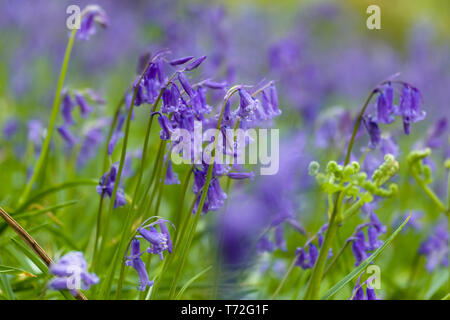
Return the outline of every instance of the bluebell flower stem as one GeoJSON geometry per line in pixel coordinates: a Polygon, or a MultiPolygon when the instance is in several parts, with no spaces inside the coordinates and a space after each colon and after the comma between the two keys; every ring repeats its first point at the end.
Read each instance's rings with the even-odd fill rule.
{"type": "Polygon", "coordinates": [[[52,110],[46,136],[44,141],[38,161],[34,169],[33,173],[26,186],[19,200],[19,206],[23,204],[27,200],[33,186],[39,176],[40,176],[41,172],[45,167],[45,161],[47,157],[49,150],[53,131],[60,109],[61,91],[63,87],[65,78],[72,49],[74,42],[77,29],[73,29],[72,31],[66,48],[62,66],[59,77],[56,90],[55,95],[53,102],[52,110]]]}
{"type": "MultiPolygon", "coordinates": [[[[336,196],[329,220],[328,227],[325,236],[323,244],[319,252],[319,256],[313,268],[311,276],[305,296],[305,299],[315,300],[318,299],[320,287],[323,276],[324,269],[329,250],[331,247],[339,225],[342,221],[341,203],[342,203],[344,196],[342,192],[338,192],[336,196]]],[[[348,147],[345,159],[344,166],[349,165],[351,154],[358,131],[364,115],[370,101],[377,91],[377,89],[373,89],[367,97],[355,123],[350,141],[348,147]]]]}
{"type": "Polygon", "coordinates": [[[181,259],[174,277],[173,280],[171,289],[169,294],[169,298],[173,298],[175,294],[175,290],[177,287],[179,277],[186,261],[187,254],[188,254],[191,243],[194,236],[199,219],[201,215],[206,198],[210,183],[212,179],[212,176],[215,158],[215,153],[217,145],[218,139],[218,133],[220,130],[223,116],[226,105],[231,96],[236,92],[237,92],[237,88],[231,88],[228,95],[224,102],[221,110],[216,128],[216,132],[214,141],[213,146],[213,150],[211,153],[211,162],[209,165],[207,174],[204,186],[201,195],[200,201],[198,207],[196,211],[192,225],[187,235],[184,249],[181,255],[181,259]]]}
{"type": "MultiPolygon", "coordinates": [[[[131,118],[133,113],[135,101],[138,89],[143,78],[151,64],[152,63],[148,63],[145,69],[140,76],[134,90],[125,125],[125,133],[123,141],[121,156],[116,181],[114,185],[113,192],[111,196],[108,214],[106,218],[106,224],[104,229],[102,239],[101,248],[98,254],[97,263],[100,264],[101,258],[101,254],[107,240],[105,236],[108,234],[109,224],[108,222],[113,210],[117,192],[121,179],[121,177],[125,161],[127,147],[131,123],[131,118]]],[[[105,297],[109,294],[115,270],[114,263],[117,260],[118,254],[115,254],[113,262],[111,266],[111,274],[108,274],[103,287],[104,291],[100,293],[105,297]]],[[[121,248],[124,246],[124,239],[126,238],[131,218],[131,207],[128,211],[123,230],[124,232],[118,248],[119,252],[122,252],[121,248]]],[[[132,208],[134,203],[133,202],[131,206],[132,208]]]]}

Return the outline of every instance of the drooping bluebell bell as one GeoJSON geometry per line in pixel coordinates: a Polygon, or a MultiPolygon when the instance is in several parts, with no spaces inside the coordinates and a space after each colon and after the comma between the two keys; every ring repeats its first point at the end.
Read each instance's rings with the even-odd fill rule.
{"type": "Polygon", "coordinates": [[[76,144],[78,140],[69,130],[67,126],[63,125],[64,126],[59,126],[57,129],[58,132],[64,140],[69,148],[71,148],[76,144]]]}
{"type": "MultiPolygon", "coordinates": [[[[322,247],[323,241],[323,235],[326,231],[328,227],[327,223],[320,228],[315,237],[313,237],[307,241],[303,247],[298,247],[296,250],[297,261],[296,262],[296,266],[300,266],[303,269],[308,269],[313,268],[315,264],[318,257],[319,252],[317,247],[314,243],[313,245],[313,241],[316,237],[319,247],[322,247]],[[307,251],[308,248],[308,253],[307,251]]],[[[333,255],[331,247],[328,253],[327,258],[328,259],[333,255]]]]}
{"type": "Polygon", "coordinates": [[[194,90],[190,84],[186,76],[181,72],[179,72],[178,75],[178,79],[180,83],[187,95],[191,98],[194,96],[194,90]]]}
{"type": "Polygon", "coordinates": [[[167,170],[165,180],[165,184],[170,185],[176,184],[180,184],[180,181],[177,174],[173,171],[173,168],[171,160],[169,158],[167,165],[167,170]]]}
{"type": "Polygon", "coordinates": [[[380,123],[387,124],[392,123],[395,119],[393,115],[394,107],[393,103],[394,95],[392,86],[389,83],[383,90],[379,89],[379,94],[377,98],[377,122],[380,123]]]}
{"type": "Polygon", "coordinates": [[[71,125],[75,123],[75,122],[72,115],[72,111],[75,106],[68,92],[65,92],[63,95],[62,107],[61,111],[63,116],[64,122],[67,125],[71,125]]]}
{"type": "Polygon", "coordinates": [[[348,299],[357,300],[377,300],[377,297],[376,297],[374,288],[373,288],[367,283],[371,280],[370,276],[364,283],[360,284],[360,280],[364,272],[358,277],[358,278],[354,288],[352,292],[352,296],[348,299]],[[365,296],[364,291],[363,286],[366,285],[366,294],[365,296]]]}
{"type": "Polygon", "coordinates": [[[438,119],[430,129],[426,140],[426,146],[430,148],[435,149],[444,146],[446,143],[445,139],[448,139],[448,134],[446,135],[448,131],[448,122],[447,118],[443,117],[439,119],[438,119]]]}
{"type": "Polygon", "coordinates": [[[378,146],[381,140],[381,131],[376,120],[370,116],[368,116],[363,118],[363,122],[368,132],[370,138],[369,147],[369,148],[374,149],[378,146]]]}
{"type": "Polygon", "coordinates": [[[254,115],[254,111],[255,111],[257,107],[257,103],[256,99],[251,96],[246,90],[242,89],[239,90],[240,101],[240,105],[238,110],[238,114],[242,119],[247,120],[252,120],[254,115]]]}
{"type": "Polygon", "coordinates": [[[187,71],[191,71],[199,67],[202,62],[207,58],[206,56],[202,56],[196,59],[185,67],[184,70],[187,71]]]}
{"type": "Polygon", "coordinates": [[[257,249],[259,253],[268,252],[272,252],[275,250],[275,246],[269,239],[267,235],[264,235],[257,243],[257,249]]]}
{"type": "Polygon", "coordinates": [[[146,251],[151,254],[159,255],[161,260],[163,259],[163,252],[166,251],[172,254],[172,243],[170,234],[165,224],[170,222],[166,220],[160,219],[146,226],[140,226],[137,230],[140,236],[149,242],[150,246],[146,251]],[[160,231],[156,229],[155,225],[159,225],[160,231]]]}
{"type": "Polygon", "coordinates": [[[173,130],[172,126],[169,120],[165,115],[160,112],[156,112],[152,115],[158,115],[158,121],[160,125],[161,129],[160,134],[160,139],[163,140],[169,140],[173,131],[173,130]]]}
{"type": "Polygon", "coordinates": [[[184,64],[193,59],[195,57],[191,56],[187,56],[185,57],[184,57],[172,60],[169,63],[170,65],[175,66],[179,65],[184,64]]]}
{"type": "MultiPolygon", "coordinates": [[[[114,190],[114,186],[116,182],[118,171],[119,165],[118,161],[111,166],[110,170],[103,175],[100,180],[99,184],[96,188],[97,193],[102,196],[102,197],[106,195],[111,198],[114,190]]],[[[126,201],[125,194],[122,188],[119,185],[116,195],[115,199],[114,208],[120,207],[125,205],[126,201]]]]}
{"type": "Polygon", "coordinates": [[[447,222],[437,225],[433,232],[421,245],[418,252],[426,257],[426,268],[428,272],[434,271],[439,265],[447,267],[449,264],[448,256],[449,250],[449,246],[448,242],[449,236],[448,230],[446,226],[447,222]]]}
{"type": "Polygon", "coordinates": [[[371,220],[356,227],[356,230],[354,235],[347,239],[346,243],[351,242],[352,246],[352,251],[355,258],[355,266],[357,266],[369,256],[369,251],[375,250],[382,245],[382,241],[378,240],[379,235],[386,232],[386,227],[379,220],[376,214],[372,210],[369,215],[371,220]],[[365,228],[367,228],[367,233],[368,241],[366,241],[366,236],[363,230],[365,228]]]}
{"type": "Polygon", "coordinates": [[[93,110],[89,105],[83,95],[77,92],[76,94],[75,92],[75,100],[78,105],[80,108],[80,110],[82,117],[87,117],[93,110]]]}
{"type": "Polygon", "coordinates": [[[76,37],[81,40],[87,40],[96,33],[96,22],[103,27],[107,27],[109,24],[109,20],[104,10],[100,6],[96,5],[89,5],[83,10],[82,15],[82,19],[80,28],[77,33],[76,37]]]}
{"type": "Polygon", "coordinates": [[[407,84],[404,84],[397,112],[397,115],[401,116],[403,120],[403,125],[405,134],[409,135],[410,131],[411,124],[423,120],[426,115],[425,111],[420,111],[420,105],[421,95],[418,89],[407,84]]]}
{"type": "Polygon", "coordinates": [[[32,119],[27,122],[28,134],[28,140],[33,143],[35,150],[36,153],[39,153],[41,148],[43,137],[43,133],[44,129],[41,121],[37,119],[32,119]]]}
{"type": "Polygon", "coordinates": [[[234,172],[228,172],[227,175],[229,178],[237,180],[248,179],[252,180],[254,177],[254,173],[253,171],[249,172],[238,172],[232,171],[234,172]]]}
{"type": "Polygon", "coordinates": [[[87,268],[87,264],[83,256],[83,253],[78,251],[72,251],[60,258],[57,262],[50,265],[49,270],[56,278],[52,279],[49,284],[49,287],[54,290],[70,290],[73,295],[76,295],[76,289],[88,290],[93,285],[99,283],[99,278],[93,273],[88,273],[87,268]]]}
{"type": "Polygon", "coordinates": [[[128,266],[132,266],[137,272],[139,277],[139,281],[138,290],[143,291],[148,287],[151,287],[154,283],[154,281],[150,281],[146,268],[145,263],[142,261],[141,256],[144,252],[140,253],[140,242],[136,237],[132,241],[131,246],[130,255],[126,257],[126,262],[124,263],[128,266]]]}
{"type": "Polygon", "coordinates": [[[227,84],[226,82],[217,82],[210,80],[206,80],[202,82],[201,85],[211,89],[222,89],[226,88],[227,84]]]}
{"type": "Polygon", "coordinates": [[[7,140],[9,140],[15,135],[19,128],[19,121],[15,118],[9,118],[4,124],[2,130],[4,139],[7,140]]]}
{"type": "Polygon", "coordinates": [[[98,127],[93,127],[95,128],[90,129],[86,134],[77,159],[77,167],[83,167],[89,159],[92,159],[96,154],[98,147],[103,140],[103,135],[102,128],[98,127]]]}

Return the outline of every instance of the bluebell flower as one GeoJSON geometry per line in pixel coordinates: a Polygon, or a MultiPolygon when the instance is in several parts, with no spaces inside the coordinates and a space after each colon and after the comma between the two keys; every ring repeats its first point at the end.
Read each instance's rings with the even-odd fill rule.
{"type": "Polygon", "coordinates": [[[184,70],[187,71],[191,71],[199,67],[202,62],[208,57],[205,56],[203,56],[196,59],[192,62],[186,66],[184,70]]]}
{"type": "Polygon", "coordinates": [[[363,118],[363,122],[368,132],[370,138],[369,147],[369,148],[374,149],[378,146],[381,141],[381,131],[378,125],[377,121],[370,116],[368,116],[363,118]]]}
{"type": "Polygon", "coordinates": [[[2,131],[3,131],[3,136],[5,140],[9,140],[15,135],[18,130],[19,126],[19,123],[17,119],[15,118],[10,118],[4,123],[2,131]]]}
{"type": "Polygon", "coordinates": [[[410,131],[411,124],[420,121],[424,119],[426,114],[425,111],[420,111],[420,103],[421,97],[420,93],[417,88],[411,86],[407,84],[405,84],[401,95],[399,104],[397,114],[401,116],[403,120],[404,132],[408,135],[410,131]]]}
{"type": "Polygon", "coordinates": [[[85,98],[79,93],[75,93],[75,98],[76,102],[80,108],[81,113],[82,117],[87,117],[93,110],[88,104],[85,98]]]}
{"type": "Polygon", "coordinates": [[[154,281],[150,281],[148,275],[145,264],[141,258],[142,253],[140,251],[140,243],[138,239],[134,238],[131,244],[131,250],[130,255],[126,257],[126,262],[124,263],[128,266],[132,266],[137,272],[139,277],[139,281],[138,290],[143,291],[148,287],[151,287],[154,283],[154,281]]]}
{"type": "Polygon", "coordinates": [[[354,288],[352,292],[352,297],[351,295],[352,300],[377,300],[377,298],[375,294],[375,290],[367,284],[371,278],[368,278],[364,283],[360,284],[360,280],[364,272],[358,277],[358,278],[354,288]],[[366,294],[365,296],[364,291],[363,286],[366,285],[366,294]]]}
{"type": "Polygon", "coordinates": [[[55,263],[51,264],[49,268],[50,273],[57,276],[49,282],[49,287],[54,290],[70,290],[73,295],[76,295],[76,290],[78,289],[88,290],[93,285],[99,283],[99,278],[93,273],[88,273],[87,269],[87,265],[82,252],[74,251],[68,253],[62,257],[55,263]]]}
{"type": "Polygon", "coordinates": [[[446,227],[446,222],[438,225],[430,236],[421,245],[418,252],[426,257],[426,268],[428,272],[434,271],[439,265],[447,267],[449,263],[448,256],[449,251],[448,238],[448,231],[446,227]]]}
{"type": "Polygon", "coordinates": [[[88,40],[92,35],[96,33],[96,22],[103,27],[107,27],[109,24],[109,20],[105,12],[100,6],[96,5],[88,5],[83,11],[83,15],[80,28],[77,33],[76,37],[81,40],[88,40]]]}
{"type": "MultiPolygon", "coordinates": [[[[111,198],[114,190],[114,186],[117,178],[118,170],[119,163],[117,162],[112,165],[110,170],[103,175],[100,180],[99,184],[96,188],[97,193],[103,197],[105,195],[111,198]]],[[[125,193],[121,187],[118,187],[115,199],[114,208],[120,207],[125,205],[126,203],[125,193]]]]}
{"type": "Polygon", "coordinates": [[[268,252],[272,252],[275,250],[275,246],[269,239],[267,235],[264,235],[257,243],[257,249],[259,253],[268,252]]]}
{"type": "Polygon", "coordinates": [[[178,79],[181,85],[188,96],[192,98],[194,95],[194,90],[190,84],[186,76],[181,72],[179,72],[178,75],[178,79]]]}
{"type": "Polygon", "coordinates": [[[184,57],[176,59],[175,59],[169,62],[170,65],[174,66],[184,64],[193,59],[195,57],[191,56],[186,56],[188,57],[184,57]]]}
{"type": "Polygon", "coordinates": [[[101,127],[96,127],[89,130],[86,134],[79,154],[77,160],[77,166],[80,167],[84,166],[87,161],[95,156],[97,151],[98,147],[103,140],[103,133],[101,127]]]}
{"type": "Polygon", "coordinates": [[[165,224],[166,223],[170,223],[166,220],[160,219],[155,222],[150,224],[147,226],[139,227],[137,230],[142,238],[148,241],[150,245],[146,252],[152,254],[159,255],[161,260],[163,259],[163,252],[167,250],[170,254],[173,248],[172,245],[171,237],[165,224]],[[161,231],[158,231],[155,226],[159,225],[161,231]]]}
{"type": "Polygon", "coordinates": [[[173,170],[172,163],[170,159],[169,158],[167,166],[167,170],[165,180],[165,184],[170,185],[176,184],[180,184],[180,181],[177,175],[173,170]]]}
{"type": "Polygon", "coordinates": [[[58,132],[64,140],[69,148],[72,148],[77,142],[77,138],[74,137],[67,127],[68,126],[62,125],[64,126],[59,126],[57,129],[58,132]]]}
{"type": "Polygon", "coordinates": [[[64,122],[67,125],[71,125],[75,123],[75,122],[72,116],[72,111],[75,106],[70,96],[66,91],[63,95],[62,107],[61,111],[63,116],[64,122]]]}

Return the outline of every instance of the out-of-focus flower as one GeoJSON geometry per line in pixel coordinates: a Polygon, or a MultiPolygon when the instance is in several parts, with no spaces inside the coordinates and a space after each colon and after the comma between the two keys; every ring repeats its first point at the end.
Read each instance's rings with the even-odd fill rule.
{"type": "Polygon", "coordinates": [[[449,262],[448,257],[449,248],[448,241],[448,231],[445,222],[437,226],[432,234],[421,245],[419,249],[419,254],[426,256],[427,260],[426,264],[426,268],[428,272],[432,272],[440,265],[447,267],[449,262]]]}
{"type": "Polygon", "coordinates": [[[82,19],[80,28],[76,35],[78,39],[83,40],[87,40],[96,33],[96,22],[103,27],[108,27],[109,23],[109,20],[104,10],[100,6],[96,5],[89,5],[83,10],[82,15],[82,19]]]}
{"type": "Polygon", "coordinates": [[[19,126],[19,123],[17,119],[15,118],[10,118],[4,123],[3,128],[3,136],[5,140],[9,140],[15,135],[18,130],[19,126]]]}
{"type": "MultiPolygon", "coordinates": [[[[116,161],[112,166],[109,172],[106,172],[101,178],[99,184],[96,188],[98,194],[102,196],[102,197],[106,195],[111,198],[114,190],[114,186],[116,182],[118,172],[118,168],[119,164],[116,161]]],[[[124,192],[122,188],[118,187],[115,199],[114,208],[126,205],[126,200],[124,192]]]]}
{"type": "Polygon", "coordinates": [[[93,285],[99,283],[99,278],[93,273],[88,273],[87,269],[87,265],[82,252],[75,251],[67,253],[56,262],[49,266],[49,272],[57,277],[50,281],[49,287],[54,290],[70,290],[73,295],[76,295],[76,289],[88,290],[93,285]]]}

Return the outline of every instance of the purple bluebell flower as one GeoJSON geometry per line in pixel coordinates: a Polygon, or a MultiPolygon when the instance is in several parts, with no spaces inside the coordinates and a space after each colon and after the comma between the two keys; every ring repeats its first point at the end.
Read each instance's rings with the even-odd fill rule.
{"type": "Polygon", "coordinates": [[[161,140],[169,140],[173,130],[172,127],[172,126],[168,118],[163,114],[159,112],[155,112],[154,114],[158,114],[158,121],[160,125],[161,128],[160,135],[161,140]]]}
{"type": "Polygon", "coordinates": [[[448,123],[447,118],[443,117],[442,117],[435,122],[428,134],[427,140],[426,142],[426,146],[433,149],[438,148],[446,144],[445,138],[446,139],[448,139],[448,133],[446,136],[446,132],[448,132],[448,123]]]}
{"type": "MultiPolygon", "coordinates": [[[[106,195],[111,198],[114,190],[114,186],[117,178],[118,170],[119,163],[117,162],[112,165],[111,169],[102,176],[100,180],[99,184],[96,188],[97,193],[102,196],[102,197],[106,195]]],[[[114,208],[120,207],[125,205],[126,203],[125,193],[121,187],[118,187],[115,199],[114,208]]]]}
{"type": "Polygon", "coordinates": [[[5,140],[9,140],[15,135],[18,130],[19,126],[19,124],[18,120],[14,118],[10,118],[4,123],[3,130],[3,136],[5,140]]]}
{"type": "Polygon", "coordinates": [[[49,284],[49,287],[54,290],[70,290],[73,295],[76,295],[76,289],[88,290],[93,285],[99,283],[99,278],[93,273],[88,273],[87,269],[87,265],[82,252],[74,251],[68,253],[59,259],[57,262],[50,265],[49,270],[56,278],[52,279],[49,284]]]}
{"type": "Polygon", "coordinates": [[[62,107],[61,111],[63,116],[64,122],[67,125],[71,125],[75,123],[75,122],[72,116],[72,111],[75,105],[74,104],[71,97],[70,96],[66,91],[63,96],[62,107]]]}
{"type": "Polygon", "coordinates": [[[178,75],[178,79],[181,85],[188,96],[192,98],[194,95],[194,90],[190,84],[186,76],[181,72],[179,72],[178,75]]]}
{"type": "Polygon", "coordinates": [[[201,84],[206,87],[212,89],[224,89],[227,85],[227,83],[225,82],[217,82],[210,80],[206,80],[201,83],[201,84]]]}
{"type": "Polygon", "coordinates": [[[410,132],[411,123],[415,123],[424,119],[426,114],[425,111],[420,111],[420,103],[421,97],[420,93],[418,89],[405,84],[403,87],[402,95],[401,95],[397,113],[399,115],[403,118],[404,131],[407,136],[410,132]]]}
{"type": "Polygon", "coordinates": [[[95,157],[98,147],[103,140],[103,136],[102,129],[97,127],[91,129],[87,132],[82,145],[77,161],[77,166],[80,167],[84,166],[87,161],[95,157]]]}
{"type": "Polygon", "coordinates": [[[379,94],[377,100],[377,122],[380,123],[387,124],[392,123],[395,119],[393,115],[394,108],[393,103],[394,94],[392,86],[390,84],[386,86],[385,91],[379,90],[379,94]]]}
{"type": "Polygon", "coordinates": [[[165,184],[170,185],[176,184],[180,184],[180,182],[178,176],[173,170],[172,163],[170,159],[169,158],[167,166],[167,170],[165,180],[165,184]]]}
{"type": "Polygon", "coordinates": [[[170,65],[174,66],[184,64],[193,59],[195,57],[191,56],[186,56],[188,57],[184,57],[176,59],[175,59],[169,62],[170,65]]]}
{"type": "Polygon", "coordinates": [[[62,125],[64,126],[59,126],[57,129],[58,132],[67,144],[68,147],[71,148],[77,143],[77,138],[73,136],[73,135],[66,126],[62,125]]]}
{"type": "Polygon", "coordinates": [[[75,93],[75,98],[76,102],[80,108],[80,110],[82,117],[87,117],[93,110],[88,104],[85,98],[79,93],[75,93]]]}
{"type": "Polygon", "coordinates": [[[83,17],[81,23],[80,29],[77,33],[77,38],[81,40],[88,40],[92,35],[96,33],[96,28],[95,24],[97,23],[103,27],[107,27],[109,24],[109,20],[106,14],[102,8],[97,5],[88,5],[83,11],[83,17]]]}
{"type": "Polygon", "coordinates": [[[166,226],[164,224],[168,221],[164,220],[160,220],[146,227],[139,227],[138,229],[139,235],[149,242],[150,246],[146,251],[151,254],[159,255],[161,260],[163,259],[163,252],[165,251],[172,252],[172,244],[170,235],[166,226]],[[156,223],[160,226],[161,232],[158,231],[155,227],[156,223]]]}
{"type": "Polygon", "coordinates": [[[449,263],[448,256],[449,249],[448,240],[449,236],[448,231],[446,227],[446,222],[438,225],[430,236],[421,245],[418,252],[426,257],[426,268],[428,272],[434,271],[439,265],[447,267],[449,263]]]}
{"type": "Polygon", "coordinates": [[[202,62],[208,57],[205,56],[203,56],[196,59],[185,67],[185,71],[191,71],[199,67],[202,62]]]}
{"type": "Polygon", "coordinates": [[[360,284],[360,280],[364,272],[358,277],[358,279],[352,292],[352,297],[351,295],[352,300],[377,300],[377,298],[375,294],[375,290],[371,287],[370,287],[368,283],[371,279],[372,278],[368,278],[364,283],[360,284]],[[366,285],[366,294],[365,296],[364,291],[363,286],[366,285]]]}
{"type": "Polygon", "coordinates": [[[151,287],[154,283],[154,281],[150,281],[148,275],[145,264],[141,258],[142,253],[140,251],[140,243],[138,239],[134,238],[131,244],[131,250],[130,255],[126,257],[126,262],[124,263],[128,266],[132,266],[137,272],[139,277],[139,281],[138,290],[143,291],[148,287],[151,287]]]}
{"type": "Polygon", "coordinates": [[[238,114],[242,119],[247,120],[252,120],[254,116],[254,112],[257,108],[257,100],[250,95],[246,90],[240,88],[239,92],[240,100],[240,104],[238,112],[238,114]]]}
{"type": "Polygon", "coordinates": [[[268,252],[273,252],[275,249],[275,245],[270,241],[268,236],[266,235],[265,235],[258,241],[257,245],[257,249],[259,253],[268,252]]]}
{"type": "Polygon", "coordinates": [[[32,142],[35,146],[36,149],[40,148],[41,143],[43,136],[42,138],[43,131],[44,129],[41,121],[36,119],[32,119],[34,120],[29,120],[27,124],[28,130],[28,140],[32,142]]]}
{"type": "Polygon", "coordinates": [[[370,138],[369,147],[369,148],[374,149],[378,146],[381,140],[381,131],[376,120],[371,117],[372,116],[368,116],[364,118],[363,117],[363,122],[368,132],[370,138]]]}

